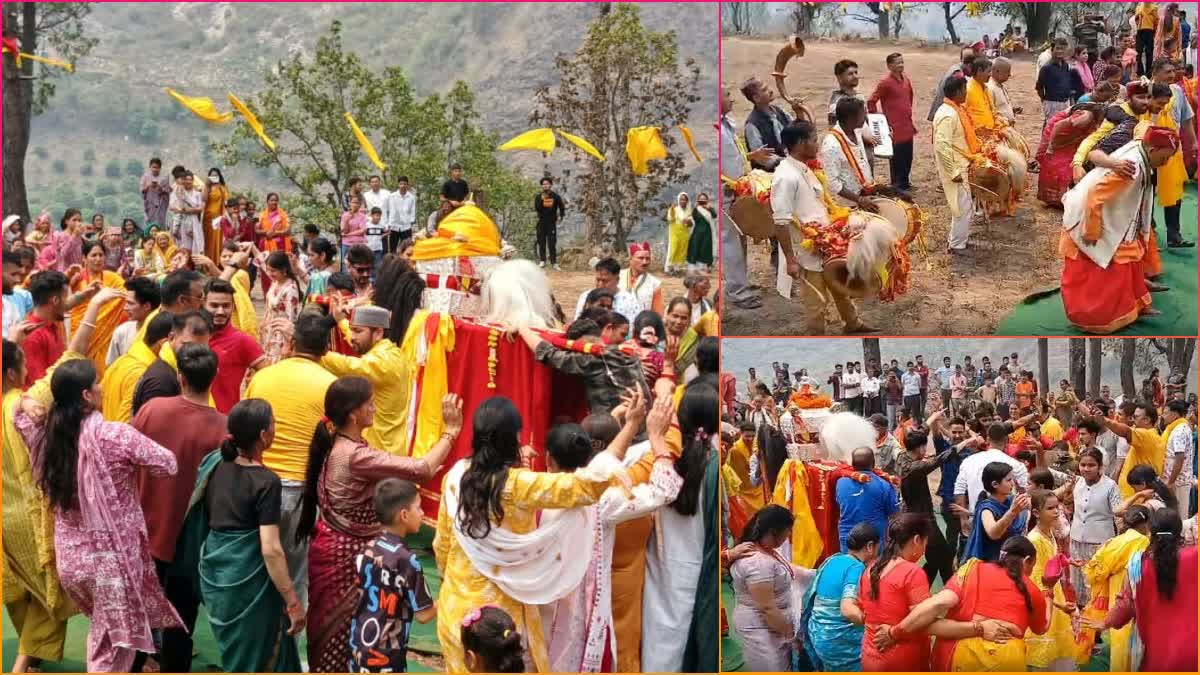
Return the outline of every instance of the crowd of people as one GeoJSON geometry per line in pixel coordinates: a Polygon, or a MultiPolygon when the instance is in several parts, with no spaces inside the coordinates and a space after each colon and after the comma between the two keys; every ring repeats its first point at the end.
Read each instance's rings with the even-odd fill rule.
{"type": "Polygon", "coordinates": [[[915,359],[839,363],[822,379],[775,362],[772,383],[751,369],[742,395],[731,373],[724,375],[722,440],[726,522],[721,560],[736,603],[727,619],[751,671],[970,671],[1077,670],[1105,653],[1110,671],[1194,671],[1197,639],[1196,398],[1181,372],[1162,380],[1156,368],[1137,391],[1113,398],[1107,385],[1090,396],[1063,380],[1050,392],[1038,383],[1037,372],[1013,353],[1000,361],[944,358],[936,370],[915,359]]]}
{"type": "MultiPolygon", "coordinates": [[[[351,181],[339,225],[296,227],[271,193],[263,210],[233,194],[216,168],[200,190],[183,166],[165,175],[157,158],[144,176],[145,231],[131,219],[114,229],[69,208],[55,230],[44,213],[32,229],[6,220],[3,258],[4,602],[19,637],[18,673],[62,660],[70,616],[88,617],[87,670],[94,672],[190,671],[201,604],[220,653],[209,656],[228,672],[395,672],[407,670],[412,624],[434,621],[447,671],[716,671],[716,601],[719,471],[716,315],[706,274],[694,269],[685,296],[665,297],[647,242],[630,246],[628,267],[611,257],[595,262],[595,286],[564,312],[546,275],[532,261],[489,259],[495,266],[481,281],[428,271],[430,262],[454,265],[501,240],[496,226],[473,201],[461,167],[452,165],[439,208],[423,226],[415,223],[415,196],[402,176],[388,193],[377,176],[351,181]],[[587,400],[577,417],[552,420],[544,438],[533,438],[519,392],[496,387],[496,351],[506,339],[555,372],[555,398],[587,400]],[[482,326],[496,332],[490,354],[443,345],[446,360],[466,360],[490,382],[482,399],[449,389],[439,402],[424,395],[438,386],[427,327],[482,326]],[[446,289],[485,304],[479,312],[437,318],[427,298],[446,289]],[[423,524],[437,524],[431,552],[442,578],[436,595],[427,582],[429,556],[406,545],[423,524]],[[441,494],[435,519],[421,501],[441,494]],[[413,435],[430,419],[439,433],[413,435]]],[[[546,180],[535,209],[550,201],[556,223],[563,203],[546,180]]],[[[706,200],[678,206],[698,233],[706,200]]],[[[539,220],[539,240],[554,265],[554,236],[539,220]]],[[[526,373],[503,381],[527,388],[537,378],[526,373]]]]}
{"type": "MultiPolygon", "coordinates": [[[[1034,81],[1029,83],[1041,102],[1041,137],[1035,142],[1022,137],[1016,122],[1025,112],[1009,95],[1014,61],[998,53],[991,38],[961,48],[960,57],[937,82],[926,120],[932,124],[933,154],[941,192],[951,215],[946,253],[957,255],[969,250],[972,228],[993,216],[1014,216],[1032,173],[1038,173],[1037,198],[1047,206],[1063,209],[1059,252],[1063,260],[1061,291],[1067,319],[1082,331],[1104,335],[1119,330],[1141,317],[1155,314],[1150,293],[1170,290],[1152,279],[1163,273],[1159,247],[1192,248],[1179,227],[1185,185],[1196,173],[1196,66],[1184,62],[1185,46],[1194,41],[1178,3],[1139,3],[1132,25],[1112,29],[1090,13],[1074,31],[1076,42],[1054,37],[1037,57],[1034,81]],[[1156,235],[1155,205],[1162,207],[1166,242],[1156,235]]],[[[732,179],[766,171],[775,226],[771,240],[771,266],[798,280],[806,315],[806,334],[825,334],[827,305],[834,304],[846,334],[874,331],[859,319],[854,298],[843,284],[830,282],[830,264],[846,257],[846,241],[860,236],[882,197],[909,205],[936,198],[916,196],[933,186],[912,185],[913,144],[918,131],[913,121],[914,92],[901,51],[886,56],[887,73],[870,92],[859,88],[858,62],[848,58],[836,62],[827,116],[791,98],[791,113],[776,103],[774,91],[758,78],[748,79],[739,90],[754,107],[740,130],[729,117],[733,95],[726,90],[722,106],[722,174],[732,179]],[[866,116],[877,111],[885,117],[891,138],[886,181],[874,152],[879,141],[866,116]]],[[[762,304],[746,277],[746,240],[731,220],[723,252],[725,290],[733,306],[750,310],[762,304]]],[[[999,38],[1000,52],[1018,52],[1025,39],[1013,28],[999,38]]],[[[732,187],[724,192],[727,205],[737,196],[732,187]]]]}

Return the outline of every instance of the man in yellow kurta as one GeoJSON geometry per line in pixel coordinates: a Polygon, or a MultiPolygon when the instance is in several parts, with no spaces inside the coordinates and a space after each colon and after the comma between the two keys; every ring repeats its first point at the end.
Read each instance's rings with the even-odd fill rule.
{"type": "Polygon", "coordinates": [[[1180,214],[1185,182],[1189,179],[1184,159],[1185,150],[1194,158],[1196,153],[1196,139],[1194,121],[1195,114],[1187,100],[1186,92],[1175,81],[1175,63],[1167,59],[1156,59],[1153,64],[1151,113],[1153,125],[1170,129],[1178,133],[1181,141],[1179,148],[1167,163],[1157,169],[1157,192],[1158,204],[1163,208],[1167,234],[1167,247],[1172,248],[1190,248],[1195,244],[1183,240],[1180,233],[1180,214]],[[1169,88],[1171,95],[1168,103],[1160,107],[1158,103],[1162,100],[1163,87],[1169,88]]]}
{"type": "Polygon", "coordinates": [[[739,494],[746,508],[746,519],[750,518],[765,505],[764,486],[752,484],[750,473],[750,462],[753,455],[753,447],[755,440],[755,429],[753,423],[745,422],[740,429],[740,436],[731,449],[728,458],[727,463],[737,475],[741,483],[741,490],[739,494]]]}
{"type": "Polygon", "coordinates": [[[321,366],[336,376],[360,376],[372,382],[376,411],[373,425],[364,431],[364,438],[371,447],[397,455],[409,455],[406,437],[412,362],[403,358],[401,347],[384,337],[391,324],[391,311],[371,305],[356,308],[349,322],[350,342],[361,356],[353,357],[330,351],[321,360],[321,366]]]}
{"type": "Polygon", "coordinates": [[[1127,478],[1133,467],[1142,464],[1150,465],[1154,470],[1155,475],[1162,475],[1165,463],[1166,437],[1155,429],[1158,419],[1158,414],[1152,403],[1139,402],[1133,415],[1133,426],[1128,426],[1118,421],[1097,416],[1096,421],[1103,424],[1116,435],[1126,440],[1130,446],[1118,479],[1118,485],[1123,499],[1132,495],[1136,492],[1129,484],[1127,478]]]}
{"type": "Polygon", "coordinates": [[[138,339],[132,344],[129,351],[120,357],[109,366],[100,382],[103,404],[102,413],[106,421],[129,423],[132,418],[133,399],[137,384],[146,370],[158,357],[173,332],[173,318],[156,312],[144,322],[138,339]]]}
{"type": "Polygon", "coordinates": [[[975,212],[975,206],[967,180],[972,159],[980,153],[980,146],[970,114],[965,108],[967,83],[966,79],[958,77],[949,77],[943,87],[944,98],[934,117],[934,149],[937,169],[953,220],[949,231],[948,246],[951,252],[966,250],[971,222],[975,212]]]}
{"type": "Polygon", "coordinates": [[[967,81],[965,108],[970,116],[976,130],[996,130],[1004,123],[997,115],[987,84],[992,72],[992,64],[987,58],[977,57],[969,64],[970,76],[967,81]]]}

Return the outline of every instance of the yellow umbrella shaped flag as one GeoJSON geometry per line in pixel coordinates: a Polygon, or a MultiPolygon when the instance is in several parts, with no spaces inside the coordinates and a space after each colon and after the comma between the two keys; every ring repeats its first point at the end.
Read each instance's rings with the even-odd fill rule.
{"type": "Polygon", "coordinates": [[[522,150],[535,150],[547,155],[555,149],[556,142],[553,130],[549,128],[539,128],[524,132],[504,143],[498,149],[503,151],[522,150]]]}
{"type": "Polygon", "coordinates": [[[386,171],[386,165],[382,162],[370,141],[357,124],[350,112],[346,112],[345,117],[349,124],[351,129],[363,150],[374,165],[381,171],[386,171]]]}
{"type": "Polygon", "coordinates": [[[667,158],[667,151],[657,127],[649,126],[630,128],[627,133],[626,151],[635,175],[645,175],[648,171],[648,161],[667,158]]]}
{"type": "Polygon", "coordinates": [[[560,130],[556,130],[559,135],[586,153],[593,156],[600,161],[605,161],[604,155],[588,141],[580,137],[560,130]]]}
{"type": "Polygon", "coordinates": [[[165,88],[166,93],[176,100],[198,117],[208,122],[216,124],[225,124],[232,120],[233,114],[229,112],[225,113],[218,111],[212,99],[205,97],[191,97],[185,96],[170,88],[165,88]]]}
{"type": "Polygon", "coordinates": [[[697,161],[702,163],[703,161],[695,145],[694,137],[690,129],[685,125],[680,125],[679,129],[684,139],[687,146],[697,161]]]}
{"type": "Polygon", "coordinates": [[[274,152],[276,145],[266,134],[261,124],[256,117],[245,105],[240,99],[231,92],[227,95],[230,103],[245,120],[246,122],[270,151],[274,152]]]}

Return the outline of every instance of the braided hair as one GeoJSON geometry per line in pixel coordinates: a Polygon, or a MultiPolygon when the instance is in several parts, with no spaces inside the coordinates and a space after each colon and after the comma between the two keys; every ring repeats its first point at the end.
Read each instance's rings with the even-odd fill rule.
{"type": "Polygon", "coordinates": [[[1008,538],[1002,546],[1000,556],[996,564],[1004,568],[1023,597],[1027,611],[1032,613],[1033,609],[1032,597],[1025,582],[1024,565],[1026,559],[1036,557],[1037,551],[1028,538],[1019,535],[1008,538]]]}
{"type": "Polygon", "coordinates": [[[890,561],[899,556],[900,550],[917,536],[928,538],[932,528],[931,522],[927,515],[909,512],[903,512],[892,517],[888,525],[886,543],[882,551],[870,568],[870,599],[877,599],[879,595],[879,587],[882,574],[890,561]]]}

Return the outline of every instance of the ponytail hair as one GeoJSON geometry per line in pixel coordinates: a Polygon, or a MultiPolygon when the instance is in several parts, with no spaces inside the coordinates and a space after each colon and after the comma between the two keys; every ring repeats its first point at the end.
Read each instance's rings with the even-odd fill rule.
{"type": "Polygon", "coordinates": [[[870,599],[877,599],[879,595],[879,587],[882,574],[889,562],[894,558],[898,557],[901,549],[917,536],[928,538],[932,527],[929,517],[924,514],[908,512],[902,512],[892,517],[888,525],[886,543],[883,550],[872,565],[869,572],[870,584],[870,599]]]}
{"type": "Polygon", "coordinates": [[[1123,521],[1127,528],[1132,529],[1140,526],[1148,522],[1150,518],[1150,511],[1147,506],[1136,504],[1129,507],[1126,511],[1123,517],[1123,521]]]}
{"type": "Polygon", "coordinates": [[[461,642],[464,650],[480,656],[482,672],[501,673],[525,672],[523,638],[518,631],[512,618],[503,610],[496,606],[488,605],[469,613],[462,623],[461,634],[461,642]]]}
{"type": "Polygon", "coordinates": [[[1182,541],[1181,535],[1182,527],[1181,516],[1173,509],[1168,507],[1156,510],[1150,519],[1150,542],[1147,554],[1151,559],[1154,567],[1159,596],[1164,600],[1170,602],[1177,587],[1179,569],[1179,551],[1182,541]]]}
{"type": "Polygon", "coordinates": [[[75,509],[78,504],[77,475],[78,451],[78,441],[83,422],[91,411],[84,397],[84,393],[90,391],[96,382],[97,374],[92,362],[86,359],[76,359],[60,364],[55,370],[49,383],[53,399],[45,420],[41,465],[38,478],[38,486],[47,497],[51,505],[61,510],[75,509]]]}
{"type": "Polygon", "coordinates": [[[300,516],[295,536],[296,543],[301,544],[312,535],[315,528],[318,506],[318,485],[328,457],[333,447],[337,430],[346,424],[351,414],[371,400],[373,393],[372,385],[367,379],[356,376],[348,376],[337,379],[326,391],[323,417],[316,423],[310,445],[305,484],[301,502],[300,516]]]}
{"type": "Polygon", "coordinates": [[[1028,538],[1019,535],[1008,538],[1002,546],[997,564],[1005,569],[1008,575],[1013,581],[1023,598],[1027,612],[1033,613],[1032,597],[1026,584],[1023,566],[1026,559],[1035,558],[1037,554],[1035,547],[1028,538]]]}
{"type": "Polygon", "coordinates": [[[223,460],[232,463],[239,455],[250,456],[254,453],[254,446],[259,440],[263,432],[270,428],[273,422],[273,411],[270,404],[265,399],[243,399],[231,409],[227,419],[228,434],[220,448],[223,460]]]}
{"type": "Polygon", "coordinates": [[[1173,492],[1159,479],[1158,474],[1150,465],[1138,464],[1131,469],[1126,479],[1130,486],[1137,485],[1144,485],[1153,490],[1158,498],[1167,508],[1178,509],[1178,501],[1173,492]]]}
{"type": "Polygon", "coordinates": [[[683,449],[675,464],[675,470],[684,480],[683,485],[671,508],[681,515],[688,516],[696,514],[700,507],[701,492],[712,448],[711,437],[718,432],[719,408],[720,403],[717,387],[702,382],[690,384],[685,389],[677,410],[677,415],[683,440],[683,449]]]}

